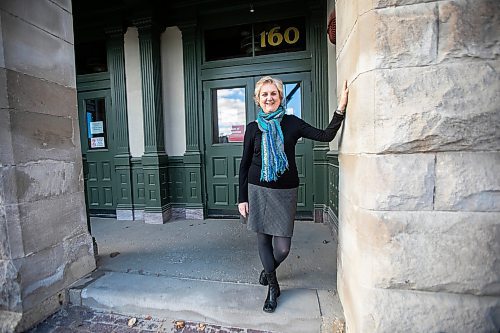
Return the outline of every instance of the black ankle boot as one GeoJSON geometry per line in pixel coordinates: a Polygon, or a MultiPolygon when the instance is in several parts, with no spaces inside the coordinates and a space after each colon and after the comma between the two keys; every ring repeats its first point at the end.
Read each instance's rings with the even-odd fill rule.
{"type": "Polygon", "coordinates": [[[269,286],[268,287],[268,291],[264,306],[263,307],[263,311],[270,313],[274,312],[277,306],[277,302],[278,298],[280,295],[280,289],[276,275],[276,271],[274,271],[270,273],[265,273],[269,286]]]}
{"type": "Polygon", "coordinates": [[[265,274],[265,270],[261,270],[263,271],[260,273],[259,279],[259,283],[262,285],[267,286],[268,284],[267,278],[265,274]]]}
{"type": "MultiPolygon", "coordinates": [[[[268,285],[268,281],[266,275],[265,270],[262,270],[259,277],[259,283],[262,285],[266,286],[268,285]]],[[[278,298],[280,295],[280,290],[278,287],[278,298]]]]}

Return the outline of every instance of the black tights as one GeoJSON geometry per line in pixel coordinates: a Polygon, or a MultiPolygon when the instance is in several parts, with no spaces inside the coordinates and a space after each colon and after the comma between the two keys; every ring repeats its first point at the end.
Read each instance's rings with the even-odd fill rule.
{"type": "Polygon", "coordinates": [[[275,236],[270,235],[261,233],[257,233],[259,255],[265,271],[268,273],[272,272],[285,260],[288,255],[290,251],[291,241],[291,237],[287,237],[275,236]],[[273,237],[274,239],[274,249],[273,246],[273,237]]]}

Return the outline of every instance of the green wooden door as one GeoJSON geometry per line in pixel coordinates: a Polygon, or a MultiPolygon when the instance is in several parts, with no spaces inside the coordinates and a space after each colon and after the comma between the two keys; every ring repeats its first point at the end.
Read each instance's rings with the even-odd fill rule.
{"type": "MultiPolygon", "coordinates": [[[[295,153],[299,179],[298,197],[297,204],[297,217],[301,218],[310,219],[313,217],[313,179],[312,175],[313,167],[313,145],[311,140],[301,138],[297,143],[295,153]]],[[[298,73],[282,75],[276,75],[283,81],[285,91],[284,93],[286,102],[285,103],[288,114],[293,114],[307,122],[312,124],[311,103],[311,86],[310,75],[307,71],[306,73],[298,73]]]]}
{"type": "MultiPolygon", "coordinates": [[[[256,119],[257,108],[254,103],[253,96],[255,84],[262,76],[255,76],[245,78],[216,80],[204,82],[203,89],[204,125],[206,183],[208,217],[223,217],[238,216],[237,207],[239,184],[238,176],[243,144],[243,135],[247,124],[256,119]]],[[[311,123],[310,77],[309,72],[277,75],[284,82],[287,105],[287,112],[295,115],[311,123]]],[[[296,160],[300,181],[298,199],[298,216],[304,218],[312,218],[313,203],[312,194],[312,141],[300,139],[296,148],[296,160]]]]}
{"type": "Polygon", "coordinates": [[[253,78],[243,78],[239,79],[231,79],[211,81],[203,83],[205,136],[205,159],[207,204],[208,216],[214,217],[221,216],[236,216],[239,185],[238,175],[243,145],[243,137],[246,126],[251,120],[255,119],[255,110],[252,97],[253,87],[253,78]]]}
{"type": "Polygon", "coordinates": [[[114,152],[114,143],[112,130],[114,123],[112,115],[110,89],[85,92],[78,93],[78,102],[81,143],[85,166],[87,171],[86,184],[88,204],[91,213],[104,214],[115,213],[116,205],[113,188],[114,166],[113,160],[114,152]]]}

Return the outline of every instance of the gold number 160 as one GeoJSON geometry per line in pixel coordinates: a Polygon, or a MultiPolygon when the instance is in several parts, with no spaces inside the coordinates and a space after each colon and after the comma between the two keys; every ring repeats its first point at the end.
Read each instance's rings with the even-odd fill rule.
{"type": "MultiPolygon", "coordinates": [[[[280,27],[273,27],[268,33],[267,39],[267,43],[271,46],[277,46],[281,44],[284,38],[286,43],[290,44],[294,44],[299,40],[300,34],[298,28],[294,27],[290,27],[285,30],[282,35],[279,31],[280,27]],[[290,39],[290,33],[293,32],[293,39],[290,39]]],[[[261,38],[261,47],[267,47],[266,42],[266,31],[264,31],[260,34],[261,38]]]]}

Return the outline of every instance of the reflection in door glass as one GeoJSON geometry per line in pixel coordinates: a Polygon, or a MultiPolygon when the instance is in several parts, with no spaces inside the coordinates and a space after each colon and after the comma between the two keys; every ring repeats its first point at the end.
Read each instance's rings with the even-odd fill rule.
{"type": "Polygon", "coordinates": [[[87,131],[88,145],[89,149],[102,149],[107,147],[106,136],[107,136],[106,129],[106,121],[105,98],[98,98],[96,99],[86,99],[85,104],[87,131]]]}
{"type": "Polygon", "coordinates": [[[230,88],[216,89],[212,90],[213,112],[213,118],[214,122],[213,131],[213,143],[224,143],[243,142],[246,120],[245,89],[243,86],[238,88],[230,88]]]}
{"type": "Polygon", "coordinates": [[[301,82],[295,82],[293,83],[285,83],[284,86],[285,93],[284,91],[285,98],[284,102],[286,109],[286,114],[292,114],[300,118],[301,118],[301,82]]]}

